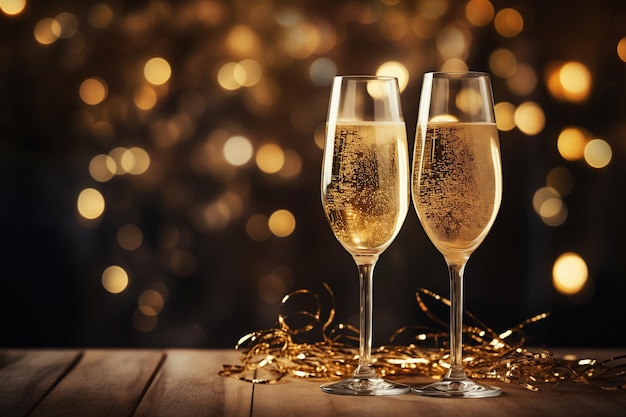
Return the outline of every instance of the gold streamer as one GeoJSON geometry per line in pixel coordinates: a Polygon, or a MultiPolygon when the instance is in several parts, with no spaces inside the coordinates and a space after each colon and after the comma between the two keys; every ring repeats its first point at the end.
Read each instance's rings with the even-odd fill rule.
{"type": "MultiPolygon", "coordinates": [[[[241,365],[225,365],[218,374],[254,383],[272,384],[278,382],[286,375],[307,378],[342,378],[352,374],[357,363],[359,332],[355,327],[343,324],[333,325],[335,314],[334,296],[329,286],[323,283],[331,302],[326,319],[322,317],[322,304],[318,295],[306,289],[293,292],[283,298],[276,326],[270,329],[256,331],[243,336],[234,347],[242,352],[241,365]],[[299,297],[298,307],[312,302],[312,308],[288,310],[299,297]]],[[[525,326],[547,318],[547,312],[537,315],[501,333],[495,332],[467,310],[465,314],[468,325],[464,323],[464,366],[471,379],[493,379],[509,383],[516,383],[532,391],[541,391],[550,389],[565,381],[586,383],[607,390],[626,389],[626,354],[600,362],[592,359],[573,361],[558,359],[547,349],[532,350],[524,346],[526,341],[525,326]]],[[[426,289],[420,289],[416,295],[418,305],[430,320],[442,329],[425,326],[406,326],[397,330],[391,338],[389,343],[372,350],[373,365],[381,376],[426,376],[439,380],[447,372],[449,365],[447,322],[438,317],[427,304],[429,300],[450,307],[449,300],[426,289]],[[399,344],[400,339],[406,340],[407,344],[399,344]]]]}

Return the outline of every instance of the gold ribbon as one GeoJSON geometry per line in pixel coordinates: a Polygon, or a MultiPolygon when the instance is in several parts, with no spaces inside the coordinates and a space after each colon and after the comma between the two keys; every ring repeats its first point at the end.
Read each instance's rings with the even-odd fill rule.
{"type": "MultiPolygon", "coordinates": [[[[254,383],[272,384],[277,382],[286,375],[307,378],[342,378],[352,374],[357,363],[359,332],[354,326],[343,324],[334,325],[335,309],[334,296],[329,286],[324,283],[331,304],[324,319],[321,300],[317,294],[305,289],[295,291],[283,297],[276,327],[243,335],[234,348],[242,352],[241,365],[224,365],[219,374],[254,383]]],[[[509,383],[517,383],[532,391],[542,391],[552,388],[565,381],[586,383],[608,390],[626,389],[626,354],[600,362],[593,359],[571,360],[557,359],[548,349],[540,348],[534,351],[525,346],[526,339],[525,326],[549,317],[547,313],[539,314],[501,333],[496,332],[466,310],[465,317],[468,324],[464,324],[464,368],[471,379],[493,379],[509,383]]],[[[419,307],[433,323],[441,328],[425,326],[406,326],[397,330],[386,345],[373,349],[372,364],[381,376],[426,376],[439,380],[448,370],[449,358],[447,322],[438,317],[427,304],[432,301],[450,307],[449,300],[426,289],[420,289],[416,296],[419,307]],[[402,338],[407,344],[398,343],[402,338]]]]}

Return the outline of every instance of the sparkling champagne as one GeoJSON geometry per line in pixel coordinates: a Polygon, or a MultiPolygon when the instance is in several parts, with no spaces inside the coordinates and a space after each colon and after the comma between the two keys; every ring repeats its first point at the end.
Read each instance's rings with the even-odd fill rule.
{"type": "Polygon", "coordinates": [[[502,190],[498,134],[496,124],[486,123],[429,123],[424,133],[419,126],[415,149],[413,173],[419,180],[413,182],[413,200],[424,229],[435,246],[446,256],[456,253],[467,257],[484,239],[494,221],[500,205],[502,190]]]}
{"type": "Polygon", "coordinates": [[[399,231],[407,212],[409,195],[406,131],[404,122],[364,122],[356,124],[337,124],[334,134],[334,144],[325,157],[325,163],[331,163],[330,177],[324,179],[322,193],[324,210],[329,223],[336,237],[349,253],[363,255],[380,254],[393,240],[399,231]]]}

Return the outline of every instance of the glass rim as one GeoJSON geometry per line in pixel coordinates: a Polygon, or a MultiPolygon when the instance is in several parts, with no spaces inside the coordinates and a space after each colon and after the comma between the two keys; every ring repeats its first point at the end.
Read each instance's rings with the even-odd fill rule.
{"type": "Polygon", "coordinates": [[[460,79],[465,79],[485,77],[489,77],[489,73],[484,71],[434,71],[430,72],[426,72],[425,75],[427,76],[429,75],[434,78],[460,79]]]}
{"type": "Polygon", "coordinates": [[[376,81],[374,80],[386,81],[397,80],[397,77],[388,75],[336,75],[333,79],[352,80],[359,80],[376,81]]]}

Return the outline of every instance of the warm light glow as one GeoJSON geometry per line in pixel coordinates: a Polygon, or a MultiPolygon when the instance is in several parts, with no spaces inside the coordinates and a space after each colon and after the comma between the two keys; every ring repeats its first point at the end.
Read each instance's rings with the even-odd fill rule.
{"type": "Polygon", "coordinates": [[[82,82],[79,89],[79,93],[80,97],[86,104],[91,105],[96,105],[100,103],[105,100],[108,94],[108,86],[102,79],[98,78],[88,78],[82,82]]]}
{"type": "Polygon", "coordinates": [[[489,60],[489,65],[493,74],[502,78],[507,78],[512,76],[516,72],[517,68],[517,60],[514,54],[510,50],[503,48],[497,49],[491,53],[489,60]]]}
{"type": "Polygon", "coordinates": [[[465,14],[468,21],[475,26],[479,27],[484,26],[488,24],[492,21],[495,12],[493,6],[490,1],[486,0],[470,0],[467,4],[465,10],[465,14]]]}
{"type": "Polygon", "coordinates": [[[587,99],[590,94],[592,80],[591,73],[585,65],[579,62],[572,61],[568,62],[553,62],[546,68],[546,83],[551,94],[557,99],[572,102],[581,102],[587,99]]]}
{"type": "Polygon", "coordinates": [[[228,90],[235,90],[241,88],[243,82],[246,76],[244,68],[240,65],[234,62],[230,62],[223,65],[218,72],[217,78],[218,82],[223,89],[228,90]]]}
{"type": "Polygon", "coordinates": [[[626,37],[622,37],[618,43],[617,48],[617,53],[619,57],[622,61],[626,62],[626,37]]]}
{"type": "Polygon", "coordinates": [[[118,244],[123,248],[127,250],[131,251],[135,250],[139,248],[143,242],[143,234],[137,225],[128,224],[123,226],[118,230],[117,237],[118,244]]]}
{"type": "Polygon", "coordinates": [[[20,14],[24,10],[26,6],[26,0],[0,0],[0,10],[4,13],[11,16],[20,14]]]}
{"type": "Polygon", "coordinates": [[[439,20],[431,19],[424,16],[420,14],[416,14],[413,18],[411,23],[411,27],[416,36],[421,39],[433,39],[436,35],[439,29],[441,24],[439,20]]]}
{"type": "Polygon", "coordinates": [[[436,38],[436,45],[438,50],[442,57],[446,58],[461,57],[467,50],[468,43],[462,31],[456,27],[450,26],[439,31],[436,38]]]}
{"type": "Polygon", "coordinates": [[[127,287],[129,280],[127,272],[121,267],[116,265],[112,265],[105,269],[102,275],[101,280],[103,286],[107,291],[111,293],[116,294],[123,292],[127,287]]]}
{"type": "Polygon", "coordinates": [[[588,279],[588,269],[585,261],[577,253],[567,252],[558,257],[554,264],[552,273],[553,277],[553,286],[561,293],[567,295],[572,295],[581,291],[588,279]]]}
{"type": "Polygon", "coordinates": [[[296,225],[296,221],[294,215],[289,211],[284,209],[280,209],[271,214],[268,221],[268,225],[271,232],[275,235],[279,237],[286,237],[292,234],[295,229],[296,225]]]}
{"type": "Polygon", "coordinates": [[[99,3],[94,5],[89,9],[88,16],[88,20],[92,27],[98,29],[102,29],[110,25],[112,21],[114,16],[113,11],[110,6],[104,3],[99,3]]]}
{"type": "Polygon", "coordinates": [[[319,58],[314,61],[309,68],[309,76],[311,80],[315,85],[322,86],[326,86],[330,85],[333,79],[337,74],[337,67],[335,63],[328,58],[324,57],[323,58],[319,58]]]}
{"type": "Polygon", "coordinates": [[[256,154],[256,163],[260,170],[266,173],[271,174],[275,173],[281,170],[285,162],[285,156],[281,147],[273,143],[268,143],[259,147],[256,154]]]}
{"type": "Polygon", "coordinates": [[[587,143],[584,149],[584,158],[586,163],[590,166],[594,168],[603,168],[607,166],[610,162],[612,158],[612,151],[611,147],[605,140],[601,139],[593,139],[587,143]]]}
{"type": "Polygon", "coordinates": [[[302,168],[302,159],[299,154],[295,151],[291,150],[284,150],[285,162],[282,168],[277,174],[286,179],[293,179],[299,176],[301,172],[302,168]]]}
{"type": "Polygon", "coordinates": [[[430,19],[439,19],[448,11],[449,7],[449,0],[423,0],[416,3],[418,13],[430,19]]]}
{"type": "Polygon", "coordinates": [[[224,64],[220,69],[217,76],[218,82],[222,88],[229,91],[236,90],[242,87],[251,87],[259,83],[262,77],[262,68],[258,62],[250,59],[246,59],[237,63],[233,62],[224,64]]]}
{"type": "Polygon", "coordinates": [[[441,71],[454,72],[464,72],[469,70],[468,66],[463,59],[457,58],[451,58],[445,60],[440,69],[441,71]]]}
{"type": "Polygon", "coordinates": [[[403,92],[407,86],[409,82],[409,72],[407,68],[402,63],[395,61],[388,61],[379,66],[376,72],[376,76],[389,76],[397,78],[400,92],[403,92]]]}
{"type": "Polygon", "coordinates": [[[76,35],[78,31],[79,26],[79,22],[77,17],[71,13],[65,12],[57,15],[55,19],[61,27],[61,32],[59,37],[64,39],[68,39],[76,35]]]}
{"type": "Polygon", "coordinates": [[[482,102],[483,98],[478,90],[473,88],[464,88],[458,92],[455,98],[455,103],[458,108],[464,112],[471,115],[476,114],[481,111],[482,107],[482,102]]]}
{"type": "Polygon", "coordinates": [[[554,227],[561,225],[566,220],[568,213],[566,205],[565,205],[559,192],[553,187],[546,186],[539,189],[534,193],[532,202],[534,210],[540,217],[543,222],[547,225],[554,227]]]}
{"type": "Polygon", "coordinates": [[[48,45],[53,43],[57,41],[60,37],[62,30],[61,25],[55,20],[51,18],[42,18],[36,25],[34,31],[34,36],[37,42],[44,45],[48,45]]]}
{"type": "Polygon", "coordinates": [[[545,116],[543,111],[537,103],[533,102],[526,102],[518,106],[514,114],[515,123],[520,130],[527,135],[536,135],[542,131],[545,125],[545,116]]]}
{"type": "Polygon", "coordinates": [[[541,207],[544,203],[546,201],[553,198],[561,198],[561,197],[557,190],[551,187],[543,187],[534,192],[532,203],[533,203],[533,207],[536,213],[540,215],[541,207]]]}
{"type": "Polygon", "coordinates": [[[89,170],[90,174],[96,181],[103,182],[109,181],[115,174],[116,170],[116,164],[114,160],[109,155],[103,154],[98,154],[91,159],[89,166],[89,170]]]}
{"type": "Polygon", "coordinates": [[[123,170],[128,173],[134,175],[140,175],[146,172],[150,165],[150,158],[147,152],[143,149],[139,147],[133,147],[125,150],[121,155],[120,164],[123,170]]]}
{"type": "Polygon", "coordinates": [[[508,131],[512,130],[515,126],[515,120],[514,116],[515,110],[515,106],[508,102],[499,102],[494,107],[494,111],[496,120],[497,128],[501,131],[508,131]]]}
{"type": "Polygon", "coordinates": [[[523,29],[524,25],[524,21],[522,15],[516,10],[512,8],[506,8],[499,11],[496,15],[494,21],[494,25],[497,32],[501,35],[509,38],[517,36],[523,29]]]}
{"type": "Polygon", "coordinates": [[[237,64],[243,68],[244,76],[243,80],[241,80],[241,85],[244,87],[250,87],[256,85],[260,80],[262,76],[262,68],[260,64],[256,61],[251,59],[244,59],[237,64]]]}
{"type": "Polygon", "coordinates": [[[138,307],[141,312],[142,313],[147,316],[155,316],[159,314],[162,310],[164,306],[164,299],[160,292],[152,289],[142,291],[138,299],[138,307]]]}
{"type": "Polygon", "coordinates": [[[133,100],[135,104],[139,109],[144,110],[150,110],[156,105],[158,97],[156,91],[150,86],[145,85],[138,87],[133,96],[133,100]]]}
{"type": "Polygon", "coordinates": [[[171,69],[170,65],[166,59],[159,57],[155,57],[148,60],[144,66],[144,76],[146,80],[150,83],[154,85],[161,85],[166,83],[170,79],[171,73],[171,69]]]}
{"type": "Polygon", "coordinates": [[[390,41],[398,41],[404,37],[408,30],[408,23],[404,13],[394,10],[386,10],[382,16],[380,28],[381,35],[386,39],[390,41]]]}
{"type": "Polygon", "coordinates": [[[560,155],[565,159],[571,161],[583,159],[585,147],[588,141],[588,133],[581,129],[576,127],[565,127],[560,133],[557,140],[557,148],[560,155]]]}
{"type": "Polygon", "coordinates": [[[271,232],[269,228],[267,216],[260,214],[256,214],[251,216],[246,223],[246,232],[250,238],[256,241],[262,241],[266,240],[271,236],[271,232]]]}
{"type": "Polygon", "coordinates": [[[80,192],[77,201],[77,208],[80,215],[86,219],[91,220],[98,218],[103,214],[105,207],[105,201],[103,196],[98,190],[91,188],[86,188],[80,192]]]}
{"type": "Polygon", "coordinates": [[[261,42],[254,30],[248,26],[243,24],[240,24],[233,27],[232,28],[226,37],[225,45],[232,54],[240,58],[252,56],[261,49],[261,42]]]}
{"type": "Polygon", "coordinates": [[[577,62],[569,62],[564,64],[559,73],[559,79],[563,88],[563,91],[566,98],[571,101],[577,102],[585,100],[589,95],[591,87],[591,74],[587,67],[581,63],[577,62]]]}
{"type": "Polygon", "coordinates": [[[235,166],[240,166],[246,164],[251,159],[253,152],[253,148],[251,142],[246,138],[242,136],[233,136],[224,143],[223,150],[223,154],[227,162],[235,166]]]}
{"type": "Polygon", "coordinates": [[[558,191],[561,196],[565,196],[571,193],[574,188],[575,182],[574,177],[570,170],[564,167],[555,167],[548,172],[546,179],[546,184],[551,187],[558,191]]]}
{"type": "Polygon", "coordinates": [[[532,66],[522,63],[518,63],[514,74],[507,78],[507,85],[513,93],[519,96],[527,95],[533,92],[537,85],[537,75],[532,66]]]}
{"type": "Polygon", "coordinates": [[[123,175],[127,173],[122,162],[123,155],[127,152],[127,148],[121,147],[115,147],[109,152],[109,156],[112,158],[115,163],[115,169],[116,167],[115,175],[123,175]]]}

